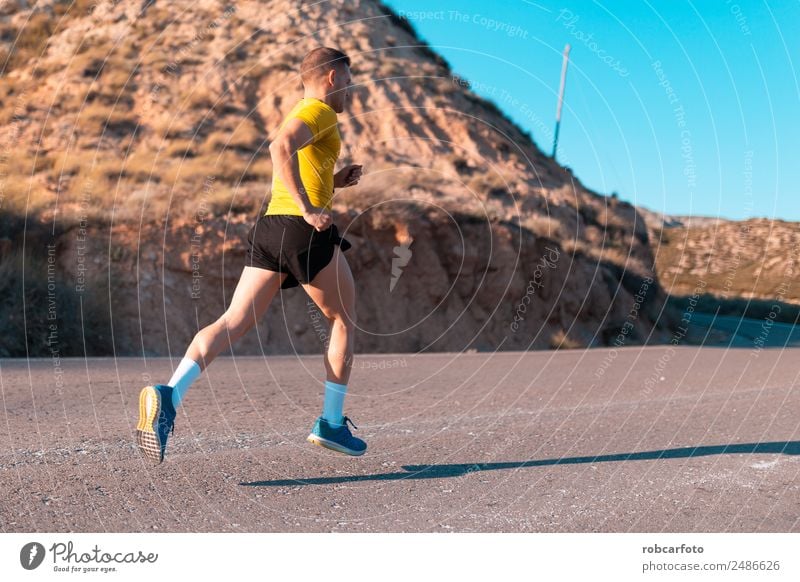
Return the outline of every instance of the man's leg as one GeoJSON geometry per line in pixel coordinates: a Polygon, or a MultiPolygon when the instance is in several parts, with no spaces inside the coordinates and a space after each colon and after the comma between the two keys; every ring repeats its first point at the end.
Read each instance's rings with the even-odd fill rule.
{"type": "Polygon", "coordinates": [[[197,333],[168,385],[146,386],[139,394],[139,419],[136,436],[138,447],[145,456],[156,462],[163,462],[168,436],[173,430],[176,411],[185,393],[191,384],[217,355],[241,337],[254,326],[267,309],[287,275],[253,267],[245,267],[235,290],[230,306],[218,320],[197,333]]]}
{"type": "Polygon", "coordinates": [[[326,377],[323,410],[308,438],[310,442],[350,455],[362,455],[366,450],[366,443],[350,434],[343,412],[343,405],[352,364],[356,318],[355,311],[355,288],[353,278],[348,264],[340,249],[336,247],[332,261],[317,274],[311,283],[303,285],[304,289],[320,309],[331,325],[329,345],[325,357],[326,377]]]}
{"type": "Polygon", "coordinates": [[[263,269],[245,266],[229,306],[225,313],[217,320],[198,332],[189,346],[183,360],[168,384],[175,389],[173,398],[176,408],[191,383],[221,352],[228,348],[253,328],[266,311],[287,275],[263,269]]]}
{"type": "Polygon", "coordinates": [[[355,288],[352,274],[346,259],[338,247],[336,247],[331,262],[317,274],[311,283],[302,285],[304,289],[331,324],[329,347],[324,359],[328,381],[346,385],[349,379],[352,364],[356,318],[355,309],[355,288]]]}

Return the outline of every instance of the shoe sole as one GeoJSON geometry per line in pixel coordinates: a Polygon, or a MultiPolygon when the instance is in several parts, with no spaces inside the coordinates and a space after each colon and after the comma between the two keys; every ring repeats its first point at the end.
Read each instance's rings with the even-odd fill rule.
{"type": "Polygon", "coordinates": [[[139,449],[145,457],[154,462],[159,463],[163,462],[162,446],[159,438],[157,421],[161,410],[161,400],[159,392],[154,386],[147,386],[141,390],[139,398],[139,421],[137,427],[136,440],[139,449]]]}
{"type": "Polygon", "coordinates": [[[366,449],[360,451],[356,451],[347,448],[334,442],[315,435],[312,433],[307,438],[308,441],[314,444],[334,451],[352,456],[362,456],[366,451],[366,449]]]}

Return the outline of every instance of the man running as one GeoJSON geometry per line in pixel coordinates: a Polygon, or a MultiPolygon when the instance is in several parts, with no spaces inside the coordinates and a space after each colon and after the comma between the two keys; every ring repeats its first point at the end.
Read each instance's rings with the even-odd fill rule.
{"type": "Polygon", "coordinates": [[[247,261],[227,311],[216,321],[196,334],[183,359],[166,385],[146,386],[140,393],[136,444],[145,456],[158,463],[163,462],[168,435],[173,431],[176,412],[189,387],[216,356],[248,332],[266,311],[278,290],[301,285],[331,323],[330,338],[325,360],[326,375],[323,409],[307,439],[312,443],[349,455],[363,455],[367,443],[351,435],[343,408],[352,359],[355,324],[355,292],[352,274],[343,253],[352,245],[340,236],[330,214],[334,189],[358,184],[362,170],[360,165],[350,165],[333,174],[341,145],[336,116],[344,110],[351,82],[349,57],[336,49],[321,47],[310,51],[302,60],[301,71],[304,95],[283,121],[276,137],[269,147],[273,165],[272,197],[266,212],[253,227],[248,237],[247,261]]]}

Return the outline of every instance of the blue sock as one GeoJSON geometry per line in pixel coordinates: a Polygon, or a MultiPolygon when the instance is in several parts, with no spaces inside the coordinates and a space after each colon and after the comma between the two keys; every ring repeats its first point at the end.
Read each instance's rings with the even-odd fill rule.
{"type": "Polygon", "coordinates": [[[341,426],[343,422],[343,406],[347,385],[326,381],[322,416],[333,428],[337,428],[341,426]]]}
{"type": "Polygon", "coordinates": [[[184,395],[190,386],[201,373],[199,365],[191,359],[184,357],[175,371],[168,384],[173,388],[172,396],[173,404],[176,410],[179,406],[184,395]]]}

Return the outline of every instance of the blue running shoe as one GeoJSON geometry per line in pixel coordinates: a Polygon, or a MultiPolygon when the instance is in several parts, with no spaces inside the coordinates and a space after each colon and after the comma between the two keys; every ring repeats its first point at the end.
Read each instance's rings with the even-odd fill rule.
{"type": "Polygon", "coordinates": [[[346,416],[344,416],[342,425],[337,428],[332,427],[321,415],[317,419],[312,430],[307,439],[310,442],[334,451],[354,456],[359,456],[364,454],[367,448],[366,442],[352,435],[347,425],[347,422],[357,429],[353,422],[346,416]]]}
{"type": "Polygon", "coordinates": [[[139,419],[136,436],[137,444],[144,456],[153,461],[159,463],[163,462],[168,436],[174,432],[174,424],[176,413],[172,400],[172,387],[164,385],[146,386],[141,390],[139,400],[139,419]]]}

